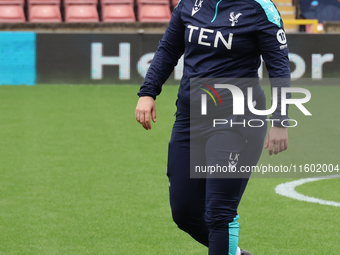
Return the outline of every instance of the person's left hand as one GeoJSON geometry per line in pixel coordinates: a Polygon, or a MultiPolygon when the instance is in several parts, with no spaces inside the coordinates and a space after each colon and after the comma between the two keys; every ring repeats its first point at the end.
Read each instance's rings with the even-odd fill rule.
{"type": "Polygon", "coordinates": [[[288,147],[288,133],[287,128],[283,127],[278,127],[274,126],[269,129],[269,130],[267,138],[265,144],[265,149],[269,148],[268,149],[269,155],[276,154],[280,152],[285,151],[288,147]]]}

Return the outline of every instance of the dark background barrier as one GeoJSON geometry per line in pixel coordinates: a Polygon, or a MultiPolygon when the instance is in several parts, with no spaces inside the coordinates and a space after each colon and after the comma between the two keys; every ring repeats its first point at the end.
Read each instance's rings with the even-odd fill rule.
{"type": "MultiPolygon", "coordinates": [[[[305,64],[305,71],[302,77],[305,78],[312,78],[316,79],[321,78],[340,78],[340,34],[287,34],[289,50],[291,54],[295,54],[299,56],[304,60],[305,64]],[[320,69],[322,73],[317,73],[320,69]]],[[[291,68],[292,72],[295,70],[296,66],[291,62],[291,68]]],[[[297,68],[302,68],[301,63],[297,68]]]]}
{"type": "MultiPolygon", "coordinates": [[[[53,33],[37,33],[37,84],[137,84],[142,83],[146,71],[151,61],[153,54],[157,49],[158,43],[162,36],[161,34],[113,34],[105,33],[99,34],[93,33],[89,34],[53,33]]],[[[287,34],[290,53],[292,75],[293,79],[306,78],[311,78],[315,79],[340,77],[340,51],[339,47],[340,35],[324,34],[325,35],[302,34],[287,34]]],[[[182,66],[178,66],[175,73],[171,75],[168,83],[174,84],[178,84],[181,74],[182,66]]],[[[263,77],[266,77],[266,72],[264,67],[263,77]]],[[[261,70],[259,75],[262,76],[261,70]]]]}
{"type": "Polygon", "coordinates": [[[103,84],[124,84],[129,83],[133,84],[142,82],[143,78],[138,72],[137,65],[140,58],[147,53],[154,52],[157,48],[158,42],[162,36],[158,34],[38,34],[37,45],[37,83],[60,83],[103,84]],[[91,46],[96,43],[100,43],[102,48],[102,57],[120,57],[118,65],[102,64],[102,78],[93,78],[92,73],[96,71],[92,69],[92,65],[95,60],[92,56],[96,54],[91,46]],[[128,77],[120,76],[119,73],[129,73],[128,77]],[[122,44],[127,45],[130,47],[122,47],[122,44]],[[123,48],[120,53],[120,47],[123,48]]]}

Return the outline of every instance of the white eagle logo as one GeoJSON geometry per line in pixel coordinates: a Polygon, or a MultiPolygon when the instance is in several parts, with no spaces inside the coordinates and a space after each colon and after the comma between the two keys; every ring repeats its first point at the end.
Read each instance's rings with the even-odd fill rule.
{"type": "Polygon", "coordinates": [[[201,9],[202,5],[202,4],[204,0],[196,0],[195,4],[192,10],[192,16],[195,14],[201,9]]]}
{"type": "Polygon", "coordinates": [[[231,12],[230,15],[230,19],[228,19],[232,22],[231,26],[235,26],[236,23],[238,23],[238,18],[243,14],[241,13],[236,14],[236,15],[235,17],[234,12],[231,12]]]}

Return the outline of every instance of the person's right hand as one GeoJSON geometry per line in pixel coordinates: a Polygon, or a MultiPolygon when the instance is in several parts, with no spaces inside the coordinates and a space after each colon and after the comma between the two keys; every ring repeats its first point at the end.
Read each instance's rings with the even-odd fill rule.
{"type": "Polygon", "coordinates": [[[144,96],[139,98],[136,108],[135,115],[137,121],[147,130],[151,129],[151,125],[150,116],[152,117],[152,121],[156,123],[156,110],[155,101],[152,97],[146,96],[144,96]]]}
{"type": "Polygon", "coordinates": [[[286,127],[281,127],[271,126],[269,130],[265,144],[265,149],[269,148],[268,149],[269,155],[275,154],[275,155],[286,150],[288,147],[288,131],[286,127]]]}

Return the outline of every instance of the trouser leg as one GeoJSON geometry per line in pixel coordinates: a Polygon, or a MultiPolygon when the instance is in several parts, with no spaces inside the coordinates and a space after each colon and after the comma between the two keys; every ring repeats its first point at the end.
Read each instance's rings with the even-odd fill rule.
{"type": "MultiPolygon", "coordinates": [[[[203,245],[208,246],[208,229],[204,218],[205,212],[205,191],[206,179],[191,179],[189,170],[190,166],[190,138],[189,129],[178,127],[179,123],[175,123],[171,139],[169,144],[168,161],[168,169],[167,174],[169,178],[169,184],[170,202],[173,219],[180,229],[186,232],[203,245]]],[[[198,147],[197,153],[201,155],[202,160],[205,161],[205,155],[204,148],[196,146],[198,147]]]]}
{"type": "MultiPolygon", "coordinates": [[[[249,174],[245,174],[242,178],[208,178],[206,184],[206,220],[209,231],[209,255],[235,255],[237,250],[239,225],[237,221],[238,217],[237,210],[240,201],[248,182],[249,174]]],[[[207,165],[213,165],[228,166],[232,165],[236,167],[236,171],[240,170],[242,166],[252,166],[257,164],[262,151],[264,138],[266,133],[266,127],[263,128],[243,130],[244,132],[238,132],[238,130],[227,130],[223,133],[215,134],[208,139],[206,146],[206,157],[207,165]]],[[[228,173],[227,172],[225,177],[228,177],[228,173]]]]}

